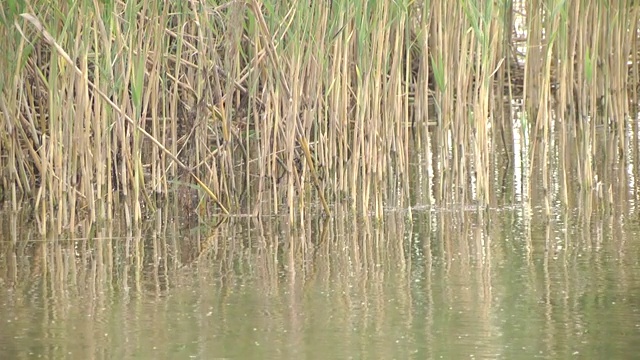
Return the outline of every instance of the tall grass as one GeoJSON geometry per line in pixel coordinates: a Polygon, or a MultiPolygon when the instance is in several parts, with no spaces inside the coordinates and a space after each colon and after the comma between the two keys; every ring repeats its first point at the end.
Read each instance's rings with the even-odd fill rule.
{"type": "Polygon", "coordinates": [[[420,147],[434,173],[427,180],[435,204],[494,204],[499,150],[512,151],[515,131],[532,145],[525,148],[530,182],[540,168],[547,210],[556,193],[550,181],[560,177],[560,200],[569,207],[568,189],[574,175],[585,193],[603,184],[607,169],[598,170],[593,158],[603,135],[623,154],[631,100],[636,100],[638,7],[630,3],[531,1],[380,1],[282,2],[278,1],[170,2],[81,1],[68,3],[10,1],[0,10],[2,55],[0,59],[0,156],[3,195],[15,210],[26,202],[40,218],[50,218],[56,232],[75,225],[78,216],[107,220],[122,211],[130,225],[140,222],[165,196],[175,200],[187,211],[204,215],[287,213],[291,221],[302,219],[315,207],[330,215],[332,203],[346,201],[354,211],[380,218],[386,205],[410,206],[410,147],[420,147]],[[525,116],[514,120],[508,115],[514,97],[524,99],[525,116]],[[580,149],[570,149],[569,137],[578,137],[580,149]],[[557,153],[560,173],[549,171],[557,153]],[[615,130],[599,133],[600,126],[615,130]]]}

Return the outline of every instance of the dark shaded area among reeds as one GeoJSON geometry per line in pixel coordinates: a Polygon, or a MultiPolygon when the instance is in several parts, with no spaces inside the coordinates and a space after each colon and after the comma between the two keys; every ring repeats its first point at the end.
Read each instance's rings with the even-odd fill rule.
{"type": "Polygon", "coordinates": [[[177,199],[186,211],[200,215],[288,213],[292,220],[303,216],[310,207],[330,214],[330,203],[348,201],[355,212],[379,216],[391,198],[396,206],[409,206],[411,153],[417,149],[427,155],[423,166],[432,170],[425,181],[435,204],[466,203],[491,206],[497,169],[517,165],[529,171],[540,168],[542,187],[550,192],[550,180],[559,184],[558,199],[569,206],[568,183],[577,182],[581,191],[607,190],[607,166],[599,166],[593,159],[601,146],[614,159],[637,153],[638,29],[638,5],[631,1],[525,1],[260,1],[186,2],[144,1],[7,1],[0,12],[0,197],[14,209],[28,205],[38,217],[53,219],[56,232],[75,223],[78,216],[107,220],[122,211],[128,221],[136,223],[166,199],[177,199]],[[560,171],[550,171],[552,161],[560,171]]]}

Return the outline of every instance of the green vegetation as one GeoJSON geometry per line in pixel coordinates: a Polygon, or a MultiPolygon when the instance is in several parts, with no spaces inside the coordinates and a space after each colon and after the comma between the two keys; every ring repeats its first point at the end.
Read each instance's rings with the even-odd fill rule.
{"type": "MultiPolygon", "coordinates": [[[[193,2],[82,0],[73,2],[9,0],[0,12],[0,145],[0,193],[15,209],[28,202],[38,217],[54,219],[55,232],[77,223],[76,216],[87,216],[93,221],[112,218],[121,208],[130,223],[140,222],[144,212],[157,207],[158,195],[189,199],[190,212],[195,205],[201,215],[287,213],[293,221],[313,205],[330,214],[333,201],[348,201],[355,213],[381,215],[383,206],[392,194],[402,207],[408,205],[410,146],[429,149],[434,176],[426,179],[437,203],[475,202],[482,206],[491,205],[498,148],[511,149],[514,132],[527,141],[523,163],[541,167],[543,186],[548,189],[550,151],[560,152],[561,170],[578,163],[577,178],[583,190],[592,191],[599,179],[592,158],[602,135],[596,129],[600,124],[617,131],[617,149],[623,154],[624,134],[637,110],[629,107],[638,97],[638,7],[632,2],[578,1],[401,1],[209,1],[193,2]],[[513,99],[524,99],[525,115],[513,121],[511,110],[513,99]],[[579,136],[580,149],[570,149],[566,138],[579,136]],[[197,201],[188,193],[199,188],[197,201]]],[[[570,204],[566,188],[572,174],[567,170],[560,174],[564,204],[570,204]]]]}

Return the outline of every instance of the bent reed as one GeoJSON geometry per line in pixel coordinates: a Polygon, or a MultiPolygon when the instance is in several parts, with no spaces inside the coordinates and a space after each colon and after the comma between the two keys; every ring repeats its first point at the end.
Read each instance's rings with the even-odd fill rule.
{"type": "MultiPolygon", "coordinates": [[[[349,201],[354,212],[380,218],[387,203],[404,208],[411,205],[413,153],[424,154],[430,173],[420,184],[434,204],[474,203],[484,207],[494,204],[498,168],[519,164],[532,182],[538,169],[543,188],[551,194],[552,181],[559,182],[559,200],[568,207],[571,202],[568,190],[574,178],[585,192],[603,185],[607,170],[592,160],[603,138],[623,155],[639,148],[636,123],[638,83],[638,6],[632,2],[482,1],[346,1],[192,1],[188,2],[87,0],[73,1],[10,0],[0,11],[1,57],[0,61],[0,195],[15,210],[27,202],[37,217],[49,220],[56,232],[73,227],[80,215],[93,221],[119,216],[121,208],[130,224],[138,223],[165,198],[173,198],[198,215],[287,213],[291,220],[304,218],[312,207],[330,215],[332,202],[349,201]],[[559,174],[548,166],[559,162],[559,174]],[[579,137],[578,148],[567,139],[579,137]],[[521,110],[513,111],[518,99],[522,101],[521,110]],[[598,132],[603,125],[611,132],[598,132]]],[[[544,198],[547,210],[552,199],[550,194],[544,198]]]]}

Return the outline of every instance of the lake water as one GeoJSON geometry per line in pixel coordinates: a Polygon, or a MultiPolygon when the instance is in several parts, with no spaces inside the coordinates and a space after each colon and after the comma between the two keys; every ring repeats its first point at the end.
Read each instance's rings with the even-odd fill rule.
{"type": "MultiPolygon", "coordinates": [[[[506,136],[515,140],[508,151],[495,146],[491,177],[495,185],[489,209],[474,207],[473,190],[462,205],[444,202],[433,207],[438,181],[449,168],[433,169],[438,157],[429,147],[412,149],[415,172],[409,175],[411,207],[388,205],[380,222],[350,214],[350,204],[332,203],[332,217],[308,213],[303,223],[293,227],[286,216],[185,219],[183,207],[173,203],[151,214],[143,225],[128,230],[122,221],[92,225],[83,222],[63,236],[41,235],[29,213],[0,213],[0,359],[383,359],[640,359],[640,220],[637,207],[640,175],[635,152],[627,149],[624,157],[610,156],[616,151],[596,151],[589,163],[550,158],[547,191],[541,177],[542,159],[533,164],[526,161],[525,141],[515,132],[506,136]],[[593,163],[595,190],[584,191],[575,179],[577,168],[593,163]]],[[[588,147],[550,142],[550,154],[564,154],[569,159],[587,159],[574,151],[588,147]]],[[[616,135],[598,136],[597,149],[608,149],[616,135]]],[[[624,144],[635,144],[631,132],[624,144]]]]}
{"type": "Polygon", "coordinates": [[[128,233],[117,225],[78,228],[75,239],[38,236],[22,218],[3,213],[0,243],[0,359],[62,358],[93,359],[113,358],[168,359],[530,359],[631,359],[640,355],[640,228],[638,219],[625,206],[587,215],[578,211],[547,216],[539,209],[514,206],[482,211],[471,209],[437,209],[389,210],[377,225],[347,216],[338,206],[332,219],[311,219],[301,228],[291,229],[283,218],[232,218],[216,227],[183,223],[177,217],[160,213],[136,233],[128,233]]]}

